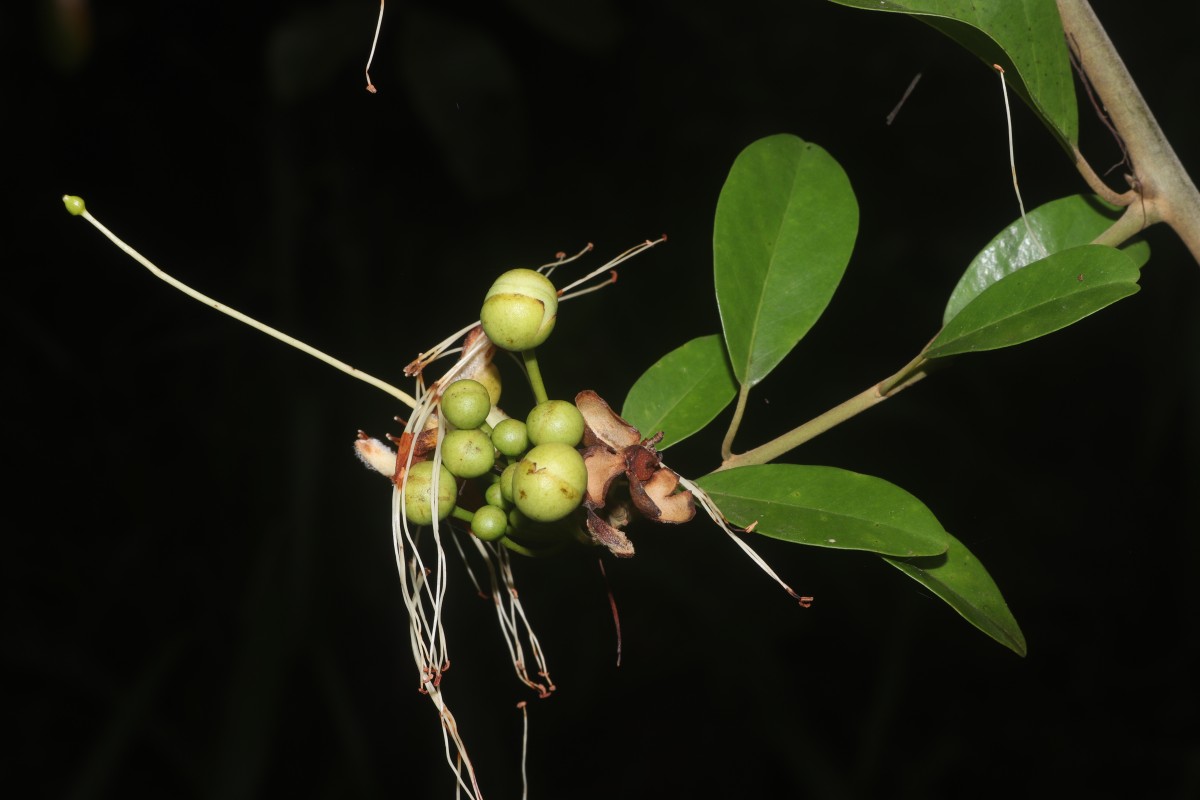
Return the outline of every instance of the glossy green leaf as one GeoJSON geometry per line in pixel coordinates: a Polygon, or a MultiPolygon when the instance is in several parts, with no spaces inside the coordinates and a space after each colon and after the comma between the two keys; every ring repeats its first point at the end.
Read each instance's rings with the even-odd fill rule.
{"type": "Polygon", "coordinates": [[[1026,643],[1023,635],[998,588],[986,569],[960,541],[947,534],[951,544],[946,553],[936,556],[899,559],[884,557],[886,561],[931,590],[969,622],[997,641],[1022,656],[1026,655],[1026,643]]]}
{"type": "Polygon", "coordinates": [[[825,150],[791,135],[777,135],[754,142],[737,157],[719,197],[714,228],[714,272],[716,292],[726,343],[734,373],[739,383],[753,385],[767,375],[811,328],[828,304],[844,272],[854,244],[858,223],[858,206],[846,174],[825,150]]]}
{"type": "Polygon", "coordinates": [[[1063,328],[1137,291],[1138,269],[1131,257],[1116,249],[1100,245],[1084,245],[1055,253],[1007,276],[990,286],[967,304],[942,330],[924,354],[930,358],[1001,348],[1025,342],[1063,328]]]}
{"type": "Polygon", "coordinates": [[[666,355],[648,369],[632,386],[620,415],[647,437],[661,430],[665,435],[657,446],[661,450],[690,436],[703,428],[728,406],[737,394],[737,385],[729,365],[723,341],[718,334],[694,339],[666,355]]]}
{"type": "Polygon", "coordinates": [[[736,468],[709,474],[698,481],[730,522],[743,528],[755,523],[754,533],[811,546],[868,551],[891,556],[935,555],[944,553],[950,544],[949,537],[933,514],[915,496],[881,479],[832,467],[779,464],[771,464],[736,468]]]}
{"type": "MultiPolygon", "coordinates": [[[[1028,223],[1019,218],[1002,231],[974,258],[950,296],[944,315],[943,324],[947,323],[976,296],[993,283],[1049,253],[1055,253],[1068,248],[1089,243],[1110,227],[1122,211],[1092,195],[1072,195],[1049,202],[1029,212],[1026,216],[1028,223]]],[[[1140,270],[1150,256],[1149,244],[1137,238],[1119,248],[1130,257],[1140,270]]]]}
{"type": "Polygon", "coordinates": [[[1001,64],[1010,87],[1037,113],[1069,152],[1078,141],[1078,113],[1071,66],[1062,26],[1055,0],[832,0],[840,4],[867,10],[907,13],[936,28],[975,54],[987,65],[1001,64]]]}

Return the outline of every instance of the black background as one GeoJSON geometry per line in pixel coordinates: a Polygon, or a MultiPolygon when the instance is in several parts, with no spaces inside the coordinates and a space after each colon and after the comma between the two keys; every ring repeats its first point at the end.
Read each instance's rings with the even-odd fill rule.
{"type": "MultiPolygon", "coordinates": [[[[711,290],[711,224],[717,196],[734,156],[755,138],[788,131],[825,147],[843,164],[858,195],[862,217],[855,255],[827,315],[754,394],[739,448],[767,439],[847,398],[902,366],[936,330],[946,296],[975,252],[1015,216],[999,85],[985,65],[920,22],[816,2],[391,3],[367,94],[362,71],[378,9],[371,3],[45,3],[1,10],[6,158],[3,324],[8,344],[3,419],[8,464],[4,558],[5,785],[41,797],[453,797],[434,708],[417,690],[389,536],[388,484],[352,459],[354,431],[397,431],[395,402],[167,289],[60,206],[63,192],[82,194],[99,218],[177,277],[370,372],[396,381],[409,358],[472,319],[493,275],[595,242],[588,265],[665,231],[671,241],[623,268],[618,287],[570,305],[541,357],[553,395],[592,387],[618,405],[634,378],[667,351],[720,325],[711,290]],[[924,76],[892,126],[883,121],[918,71],[924,76]]],[[[530,699],[530,797],[782,796],[815,798],[1116,795],[1189,798],[1200,792],[1197,680],[1200,271],[1169,231],[1155,228],[1140,293],[1068,330],[1017,348],[971,357],[803,447],[787,459],[876,474],[916,494],[989,567],[1029,640],[1024,660],[977,632],[924,589],[874,557],[754,540],[766,560],[817,604],[800,610],[710,524],[633,529],[638,557],[606,565],[624,629],[619,669],[605,586],[592,556],[517,563],[519,587],[560,689],[538,702],[513,680],[492,614],[454,562],[447,616],[453,666],[444,685],[488,797],[520,797],[521,717],[514,704],[530,699]]],[[[1196,23],[1109,1],[1096,6],[1186,167],[1200,165],[1196,62],[1186,55],[1196,23]]],[[[1027,208],[1085,188],[1028,108],[1015,106],[1016,154],[1027,208]]],[[[671,466],[695,477],[715,467],[724,414],[711,431],[670,451],[671,466]]],[[[1083,102],[1083,147],[1102,170],[1120,155],[1083,102]]],[[[510,379],[507,406],[529,402],[510,379]]]]}

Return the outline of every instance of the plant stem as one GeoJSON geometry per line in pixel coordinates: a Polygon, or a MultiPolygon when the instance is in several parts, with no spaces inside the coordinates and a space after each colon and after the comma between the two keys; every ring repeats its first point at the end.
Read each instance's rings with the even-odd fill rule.
{"type": "Polygon", "coordinates": [[[723,455],[723,461],[716,471],[737,467],[768,463],[807,441],[896,394],[925,377],[928,372],[930,362],[923,356],[924,351],[898,372],[813,419],[766,443],[743,453],[735,455],[723,455]]]}
{"type": "Polygon", "coordinates": [[[745,411],[750,388],[749,384],[742,384],[738,395],[734,413],[721,447],[721,458],[726,461],[732,457],[732,445],[745,411]]]}
{"type": "Polygon", "coordinates": [[[1166,222],[1182,240],[1194,258],[1200,263],[1200,194],[1169,143],[1104,29],[1087,0],[1056,0],[1067,39],[1113,125],[1123,139],[1133,166],[1141,197],[1143,227],[1158,221],[1166,222]]]}
{"type": "Polygon", "coordinates": [[[537,404],[546,402],[548,397],[540,371],[535,348],[531,348],[522,352],[523,363],[537,404]]]}

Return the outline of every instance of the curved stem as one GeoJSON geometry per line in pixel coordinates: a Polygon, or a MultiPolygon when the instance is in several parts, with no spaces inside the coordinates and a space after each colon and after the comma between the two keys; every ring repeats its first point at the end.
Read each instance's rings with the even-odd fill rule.
{"type": "Polygon", "coordinates": [[[521,352],[524,366],[537,404],[545,403],[548,398],[538,363],[535,347],[521,352]]]}
{"type": "Polygon", "coordinates": [[[728,429],[721,446],[721,458],[727,461],[732,455],[732,445],[744,413],[750,389],[749,384],[742,384],[737,399],[737,403],[728,429]]]}
{"type": "Polygon", "coordinates": [[[1122,214],[1112,225],[1093,240],[1092,244],[1101,244],[1113,247],[1118,247],[1140,232],[1148,226],[1147,215],[1139,201],[1125,208],[1122,214]]]}
{"type": "Polygon", "coordinates": [[[822,433],[891,397],[925,377],[928,373],[930,363],[923,354],[917,356],[898,372],[813,419],[770,441],[744,453],[726,456],[717,471],[738,467],[768,463],[822,433]]]}
{"type": "Polygon", "coordinates": [[[1123,193],[1118,193],[1106,184],[1102,178],[1098,175],[1084,157],[1078,147],[1073,147],[1073,154],[1076,160],[1075,165],[1080,174],[1091,189],[1100,197],[1111,204],[1124,207],[1129,205],[1135,201],[1138,195],[1136,190],[1130,189],[1123,193]]]}

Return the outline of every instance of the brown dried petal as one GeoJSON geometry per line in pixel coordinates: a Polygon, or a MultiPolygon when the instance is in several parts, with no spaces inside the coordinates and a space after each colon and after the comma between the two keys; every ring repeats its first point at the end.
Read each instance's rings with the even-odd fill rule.
{"type": "Polygon", "coordinates": [[[602,444],[585,448],[582,452],[584,462],[588,472],[587,502],[591,508],[604,507],[609,489],[613,481],[625,472],[625,457],[620,453],[615,453],[602,444]]]}
{"type": "Polygon", "coordinates": [[[635,504],[644,515],[656,522],[678,524],[691,520],[695,513],[694,500],[690,491],[675,492],[679,482],[678,475],[668,468],[662,467],[647,481],[641,482],[630,480],[630,494],[635,504]]]}
{"type": "Polygon", "coordinates": [[[661,466],[661,460],[657,453],[649,448],[641,445],[627,447],[624,453],[626,469],[631,480],[642,481],[648,481],[661,466]]]}
{"type": "Polygon", "coordinates": [[[625,534],[607,523],[592,510],[588,508],[587,515],[587,526],[595,543],[605,546],[614,556],[626,558],[634,556],[634,547],[625,534]]]}
{"type": "Polygon", "coordinates": [[[584,438],[584,445],[604,444],[616,451],[640,443],[641,437],[637,429],[632,426],[613,411],[609,405],[592,390],[584,390],[577,395],[575,403],[586,423],[584,438]]]}

